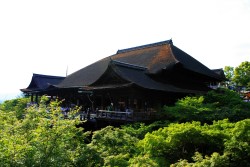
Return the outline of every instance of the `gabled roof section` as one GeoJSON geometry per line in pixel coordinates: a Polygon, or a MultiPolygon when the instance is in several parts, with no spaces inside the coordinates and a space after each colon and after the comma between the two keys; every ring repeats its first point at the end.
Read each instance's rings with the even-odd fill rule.
{"type": "Polygon", "coordinates": [[[36,74],[34,73],[32,77],[31,81],[29,85],[26,89],[21,89],[22,92],[27,92],[38,91],[45,90],[51,86],[53,86],[59,84],[64,79],[66,78],[64,77],[58,76],[44,75],[40,74],[36,74]]]}

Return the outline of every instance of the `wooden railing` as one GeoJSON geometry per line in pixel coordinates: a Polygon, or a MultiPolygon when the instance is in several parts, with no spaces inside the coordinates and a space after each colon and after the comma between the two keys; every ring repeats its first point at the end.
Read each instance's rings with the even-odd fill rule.
{"type": "Polygon", "coordinates": [[[95,113],[89,113],[91,114],[84,113],[80,114],[80,118],[81,120],[96,119],[96,118],[99,119],[114,120],[133,121],[137,121],[152,120],[157,119],[157,115],[156,112],[149,112],[151,111],[143,112],[131,112],[115,111],[103,110],[99,110],[95,113]]]}
{"type": "Polygon", "coordinates": [[[133,113],[131,112],[114,111],[103,110],[99,110],[97,114],[97,118],[101,118],[112,119],[116,119],[125,120],[132,119],[133,117],[133,113]]]}

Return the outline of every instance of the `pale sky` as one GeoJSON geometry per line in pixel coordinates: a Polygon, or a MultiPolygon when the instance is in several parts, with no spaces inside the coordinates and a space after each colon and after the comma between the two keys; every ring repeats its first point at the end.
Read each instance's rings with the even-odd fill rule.
{"type": "Polygon", "coordinates": [[[93,0],[89,1],[79,0],[5,0],[0,0],[0,74],[1,78],[0,87],[0,100],[14,97],[21,93],[18,89],[25,88],[29,85],[33,73],[49,75],[65,76],[67,67],[70,74],[88,65],[105,57],[115,54],[117,50],[167,40],[172,38],[174,45],[181,49],[211,69],[222,68],[226,66],[237,66],[244,61],[250,61],[250,0],[122,0],[93,0]]]}

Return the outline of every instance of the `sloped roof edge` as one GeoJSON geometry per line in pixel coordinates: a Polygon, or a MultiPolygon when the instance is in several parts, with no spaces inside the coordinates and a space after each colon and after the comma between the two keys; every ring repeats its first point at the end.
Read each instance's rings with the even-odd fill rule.
{"type": "Polygon", "coordinates": [[[175,59],[179,61],[183,66],[183,67],[187,69],[195,72],[198,73],[209,76],[210,77],[219,80],[221,80],[221,77],[212,70],[210,69],[202,63],[193,57],[189,55],[189,54],[177,47],[173,45],[172,47],[171,45],[171,50],[172,52],[175,57],[175,59]]]}

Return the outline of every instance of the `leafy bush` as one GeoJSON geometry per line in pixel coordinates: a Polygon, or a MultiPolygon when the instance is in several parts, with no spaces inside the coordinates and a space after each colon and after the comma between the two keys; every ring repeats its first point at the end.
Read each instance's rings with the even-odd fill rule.
{"type": "Polygon", "coordinates": [[[152,123],[148,125],[144,124],[146,123],[141,123],[139,122],[131,124],[124,125],[123,124],[122,129],[124,129],[126,133],[130,134],[130,135],[139,139],[143,139],[145,137],[146,133],[151,132],[160,128],[165,127],[168,125],[169,125],[169,121],[157,121],[152,123]]]}
{"type": "Polygon", "coordinates": [[[211,119],[207,117],[215,110],[213,104],[205,104],[204,101],[204,97],[202,96],[198,97],[186,97],[177,101],[175,105],[175,106],[168,107],[170,106],[165,106],[163,107],[164,115],[169,119],[173,121],[185,122],[192,121],[198,121],[205,122],[211,119]]]}
{"type": "Polygon", "coordinates": [[[156,157],[154,158],[150,157],[147,155],[140,155],[132,157],[129,161],[129,166],[132,167],[157,167],[170,166],[169,162],[167,162],[164,158],[160,157],[156,157]]]}
{"type": "Polygon", "coordinates": [[[15,113],[17,118],[22,118],[24,113],[27,106],[27,103],[31,100],[28,98],[15,98],[17,99],[8,100],[4,101],[1,105],[0,103],[0,110],[7,112],[13,112],[15,113]]]}
{"type": "Polygon", "coordinates": [[[231,138],[227,139],[225,143],[225,152],[230,158],[230,163],[235,165],[232,166],[250,166],[250,119],[247,119],[242,121],[237,122],[231,132],[231,138]]]}
{"type": "Polygon", "coordinates": [[[230,165],[229,157],[226,155],[225,154],[221,155],[217,153],[216,152],[211,155],[211,157],[207,156],[205,156],[205,158],[199,153],[197,151],[193,157],[194,162],[189,163],[186,159],[178,161],[177,163],[171,165],[170,167],[184,167],[182,166],[189,167],[196,167],[205,166],[209,167],[212,166],[219,167],[230,166],[229,163],[230,165]]]}
{"type": "Polygon", "coordinates": [[[213,165],[220,166],[249,166],[250,164],[250,126],[250,118],[236,123],[231,123],[227,120],[224,120],[215,122],[211,125],[206,124],[202,126],[199,122],[185,123],[180,124],[176,123],[170,124],[169,126],[147,134],[144,139],[138,142],[138,149],[140,153],[137,157],[146,157],[152,161],[159,165],[155,159],[161,159],[166,163],[170,162],[174,166],[209,166],[213,165]]]}
{"type": "Polygon", "coordinates": [[[223,107],[225,106],[230,107],[234,107],[236,106],[245,104],[241,98],[239,94],[231,90],[227,89],[219,89],[217,90],[209,91],[205,96],[205,103],[211,103],[216,105],[216,107],[223,107]]]}
{"type": "MultiPolygon", "coordinates": [[[[2,166],[73,166],[77,166],[82,163],[86,166],[92,166],[102,164],[102,160],[95,150],[90,148],[83,141],[89,133],[84,133],[82,128],[77,128],[76,126],[80,122],[76,119],[64,119],[59,106],[61,102],[53,101],[47,108],[45,104],[41,103],[39,107],[30,107],[25,112],[25,117],[22,119],[17,119],[15,111],[9,112],[1,111],[0,116],[0,161],[2,166]]],[[[72,116],[77,110],[71,112],[72,116]]]]}
{"type": "Polygon", "coordinates": [[[250,117],[250,104],[243,101],[237,93],[226,89],[221,89],[217,91],[212,91],[208,92],[205,96],[186,97],[177,101],[175,106],[163,106],[163,116],[168,119],[172,121],[185,122],[195,121],[199,121],[203,123],[211,123],[215,120],[220,120],[228,118],[230,120],[235,122],[241,120],[245,119],[250,117]]]}
{"type": "Polygon", "coordinates": [[[214,112],[215,116],[216,117],[210,117],[214,120],[218,120],[227,118],[231,121],[236,122],[250,117],[250,103],[244,102],[238,93],[231,90],[225,89],[220,89],[216,91],[209,91],[205,97],[204,103],[208,104],[213,104],[215,108],[214,112]]]}
{"type": "Polygon", "coordinates": [[[108,126],[98,131],[95,131],[93,134],[91,143],[89,144],[90,148],[95,149],[105,161],[103,162],[108,166],[118,166],[122,164],[127,164],[124,160],[128,161],[132,154],[133,155],[136,151],[136,147],[135,147],[138,140],[137,138],[133,137],[127,133],[123,129],[115,128],[111,126],[108,126]]]}

